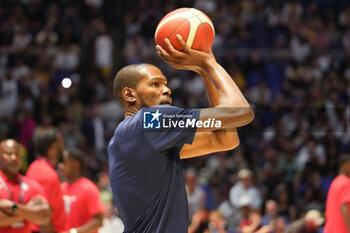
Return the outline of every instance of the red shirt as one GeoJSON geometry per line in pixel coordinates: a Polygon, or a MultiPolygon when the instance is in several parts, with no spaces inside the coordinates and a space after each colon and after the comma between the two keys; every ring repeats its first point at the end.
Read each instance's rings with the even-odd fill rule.
{"type": "MultiPolygon", "coordinates": [[[[24,176],[20,175],[13,179],[7,178],[0,170],[0,175],[4,181],[8,189],[8,191],[0,181],[0,199],[6,199],[11,200],[18,203],[26,204],[35,197],[40,196],[44,197],[44,192],[40,185],[35,181],[31,179],[24,176]],[[22,201],[20,201],[21,192],[23,192],[22,201]],[[21,186],[19,185],[21,180],[21,186]]],[[[30,233],[32,228],[31,227],[33,224],[26,220],[23,220],[23,222],[17,223],[10,226],[4,227],[0,227],[0,233],[30,233]]]]}
{"type": "Polygon", "coordinates": [[[41,157],[34,161],[29,167],[26,176],[31,178],[38,182],[42,187],[44,191],[49,204],[53,211],[51,217],[51,223],[52,221],[54,231],[58,232],[62,231],[65,225],[65,221],[66,221],[65,217],[64,206],[62,198],[62,193],[60,187],[60,181],[58,176],[56,172],[53,168],[50,161],[45,157],[41,157]]]}
{"type": "Polygon", "coordinates": [[[83,225],[92,220],[94,215],[98,214],[103,212],[103,205],[99,195],[99,191],[95,184],[85,177],[78,178],[78,180],[71,184],[69,184],[66,182],[61,185],[67,216],[66,229],[67,231],[72,228],[76,228],[83,225]]]}
{"type": "Polygon", "coordinates": [[[343,175],[338,175],[333,181],[328,192],[327,200],[326,205],[326,221],[324,233],[348,233],[341,212],[341,205],[344,203],[348,203],[348,210],[350,210],[350,180],[347,176],[343,175]]]}

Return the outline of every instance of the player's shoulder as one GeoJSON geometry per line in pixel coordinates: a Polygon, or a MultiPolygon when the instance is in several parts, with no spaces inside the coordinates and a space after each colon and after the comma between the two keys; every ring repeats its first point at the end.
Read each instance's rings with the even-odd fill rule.
{"type": "Polygon", "coordinates": [[[141,122],[142,112],[141,110],[131,116],[128,117],[121,121],[118,125],[115,131],[115,134],[120,133],[125,133],[125,131],[129,131],[129,130],[137,128],[139,123],[141,122]]]}
{"type": "Polygon", "coordinates": [[[78,182],[79,182],[79,187],[81,190],[90,191],[94,191],[98,190],[97,185],[93,182],[87,178],[85,177],[81,177],[78,182]]]}
{"type": "Polygon", "coordinates": [[[341,174],[337,176],[335,180],[335,181],[347,183],[350,182],[350,178],[347,176],[343,174],[341,174]]]}
{"type": "Polygon", "coordinates": [[[35,172],[42,171],[40,172],[45,172],[55,170],[51,167],[52,166],[47,163],[49,162],[47,162],[43,159],[37,159],[33,161],[30,165],[28,169],[28,172],[32,170],[35,170],[35,172]]]}
{"type": "Polygon", "coordinates": [[[80,180],[80,182],[86,186],[89,186],[92,187],[90,186],[97,187],[95,183],[89,179],[85,177],[81,177],[80,180]]]}
{"type": "Polygon", "coordinates": [[[146,107],[142,108],[141,110],[142,112],[153,111],[157,111],[157,110],[166,112],[167,111],[176,111],[184,109],[176,106],[164,105],[154,105],[156,106],[146,107]]]}
{"type": "Polygon", "coordinates": [[[342,174],[338,175],[333,181],[331,187],[332,189],[336,189],[340,188],[340,189],[344,187],[349,187],[350,189],[350,178],[342,174]]]}
{"type": "Polygon", "coordinates": [[[47,162],[37,159],[32,163],[28,169],[26,176],[27,177],[35,180],[40,183],[47,182],[52,183],[50,182],[60,183],[59,178],[56,172],[47,162]]]}

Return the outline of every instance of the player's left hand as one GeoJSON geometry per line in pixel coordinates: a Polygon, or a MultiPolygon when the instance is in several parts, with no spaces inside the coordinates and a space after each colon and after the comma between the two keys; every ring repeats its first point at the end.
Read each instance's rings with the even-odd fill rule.
{"type": "Polygon", "coordinates": [[[204,70],[206,65],[208,61],[214,60],[215,62],[215,58],[212,52],[210,50],[208,53],[192,49],[188,46],[182,38],[180,34],[176,35],[178,41],[182,47],[184,51],[180,51],[174,48],[169,39],[165,38],[165,45],[169,52],[168,52],[158,44],[156,47],[158,51],[158,55],[160,56],[167,62],[174,67],[178,69],[193,70],[191,71],[199,72],[204,70]]]}
{"type": "Polygon", "coordinates": [[[47,203],[45,198],[41,196],[37,196],[35,197],[28,202],[27,205],[42,205],[47,203]]]}
{"type": "Polygon", "coordinates": [[[0,210],[7,212],[5,213],[10,213],[13,205],[13,202],[7,199],[0,199],[0,210]]]}

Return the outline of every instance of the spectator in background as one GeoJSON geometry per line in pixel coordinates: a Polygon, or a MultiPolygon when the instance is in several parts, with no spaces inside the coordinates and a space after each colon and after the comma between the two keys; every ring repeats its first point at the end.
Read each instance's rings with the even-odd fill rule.
{"type": "Polygon", "coordinates": [[[204,209],[200,209],[194,214],[191,220],[191,222],[188,228],[188,233],[204,233],[207,228],[208,228],[208,219],[209,213],[208,211],[204,209]]]}
{"type": "MultiPolygon", "coordinates": [[[[319,231],[320,226],[324,223],[324,219],[321,215],[321,213],[317,210],[309,210],[304,217],[300,219],[295,221],[288,226],[285,231],[285,233],[318,233],[319,231]]],[[[337,230],[333,232],[341,232],[337,230]]]]}
{"type": "Polygon", "coordinates": [[[65,177],[66,181],[61,185],[67,218],[66,224],[64,228],[65,232],[70,233],[97,233],[98,228],[102,227],[103,217],[103,205],[100,199],[98,188],[95,184],[83,176],[84,168],[84,162],[82,154],[78,149],[71,149],[64,152],[64,163],[59,165],[63,176],[65,177]]]}
{"type": "Polygon", "coordinates": [[[302,147],[297,155],[296,161],[298,165],[299,169],[301,169],[302,170],[305,166],[307,162],[312,161],[320,165],[324,165],[326,156],[325,154],[325,150],[324,146],[316,141],[314,137],[310,137],[306,142],[304,146],[302,147]]]}
{"type": "MultiPolygon", "coordinates": [[[[223,64],[237,84],[248,95],[257,91],[260,80],[266,82],[267,96],[274,104],[264,101],[267,107],[256,113],[256,117],[249,129],[267,134],[266,140],[262,142],[260,134],[249,133],[244,129],[240,130],[241,146],[234,151],[229,151],[214,179],[220,182],[208,182],[207,206],[215,208],[221,197],[227,197],[230,189],[236,182],[236,172],[248,166],[254,173],[254,180],[264,192],[262,200],[272,198],[278,201],[280,215],[289,215],[292,221],[308,210],[315,209],[315,200],[321,211],[325,208],[325,199],[330,183],[338,174],[340,154],[350,152],[350,131],[345,126],[349,124],[350,114],[340,104],[350,103],[350,1],[305,1],[221,1],[207,0],[185,1],[154,1],[150,0],[120,1],[87,0],[82,1],[66,1],[0,0],[0,140],[14,137],[25,144],[29,161],[35,160],[28,134],[20,134],[30,129],[33,119],[36,125],[43,125],[46,113],[54,120],[50,124],[58,126],[63,134],[67,147],[77,147],[86,150],[89,160],[87,167],[89,178],[94,179],[108,161],[95,158],[102,155],[96,150],[94,134],[82,134],[82,123],[85,119],[83,114],[94,103],[102,107],[102,116],[105,121],[104,134],[108,139],[124,114],[106,87],[110,86],[113,77],[104,77],[96,61],[96,52],[107,55],[98,38],[105,35],[113,36],[113,49],[107,53],[113,55],[113,70],[124,64],[139,62],[148,62],[161,66],[169,80],[174,105],[183,107],[189,104],[199,106],[207,102],[193,73],[185,76],[183,71],[166,68],[154,49],[153,31],[161,18],[167,13],[179,7],[199,7],[212,19],[216,32],[213,47],[219,61],[223,64]],[[58,88],[59,93],[52,92],[59,70],[68,75],[72,71],[81,77],[76,84],[72,75],[73,86],[61,93],[62,88],[58,88]],[[271,149],[279,152],[276,157],[281,166],[274,170],[275,164],[266,159],[266,151],[271,149]],[[314,152],[310,154],[306,144],[310,134],[317,140],[314,152]],[[22,107],[30,110],[28,121],[22,121],[22,107]],[[185,85],[190,80],[196,87],[196,94],[189,93],[190,89],[185,85]],[[307,178],[319,173],[320,184],[315,188],[314,179],[307,178]],[[291,144],[291,150],[280,146],[284,141],[291,144]],[[279,176],[266,176],[266,172],[279,172],[279,176]],[[279,192],[280,183],[287,184],[287,189],[279,192]],[[316,149],[320,143],[326,152],[316,149]],[[106,34],[101,33],[102,23],[105,27],[106,34]],[[74,50],[64,53],[65,46],[74,50]],[[17,123],[29,125],[20,128],[17,123]],[[261,50],[258,43],[264,42],[261,50]],[[304,166],[300,170],[297,164],[304,166]],[[240,75],[236,72],[238,66],[240,75]]],[[[203,158],[184,161],[184,168],[195,167],[197,171],[210,169],[211,159],[203,158]]],[[[227,208],[222,212],[229,223],[237,213],[227,199],[224,203],[227,208]]],[[[100,127],[91,123],[90,127],[100,127]]]]}
{"type": "Polygon", "coordinates": [[[112,199],[112,194],[106,191],[100,191],[100,196],[104,206],[104,210],[103,214],[104,216],[103,221],[103,225],[100,229],[99,227],[98,233],[122,233],[124,229],[123,221],[119,218],[117,209],[113,206],[112,199]]]}
{"type": "Polygon", "coordinates": [[[248,169],[243,169],[239,171],[238,176],[240,180],[230,189],[230,192],[229,197],[231,202],[235,208],[239,208],[240,207],[240,203],[239,203],[242,197],[247,197],[250,201],[251,199],[250,207],[254,209],[259,209],[261,206],[262,201],[261,198],[261,194],[260,194],[258,189],[253,185],[252,180],[252,172],[248,169]]]}
{"type": "Polygon", "coordinates": [[[28,109],[24,107],[20,107],[14,124],[17,129],[19,130],[18,134],[19,136],[19,140],[22,145],[29,149],[32,147],[32,141],[34,133],[35,125],[35,121],[31,114],[31,113],[28,109]]]}
{"type": "Polygon", "coordinates": [[[276,233],[280,232],[282,233],[287,224],[287,219],[283,216],[279,215],[279,210],[277,202],[274,200],[268,200],[265,205],[265,213],[262,218],[260,223],[261,227],[257,233],[276,233]]]}
{"type": "Polygon", "coordinates": [[[105,25],[102,21],[99,25],[99,34],[96,39],[95,42],[95,56],[94,58],[96,67],[100,68],[102,73],[105,77],[109,77],[111,73],[111,69],[113,64],[113,43],[112,38],[107,34],[105,25]]]}
{"type": "Polygon", "coordinates": [[[350,205],[350,169],[350,155],[345,155],[341,158],[340,165],[340,173],[333,181],[329,189],[327,198],[326,207],[326,218],[325,233],[334,233],[332,232],[341,233],[346,233],[350,232],[350,211],[349,213],[350,205]]]}
{"type": "Polygon", "coordinates": [[[54,64],[58,71],[63,72],[74,72],[78,67],[80,61],[79,60],[79,56],[80,50],[78,46],[70,44],[67,40],[61,47],[59,47],[57,52],[55,56],[54,64]]]}
{"type": "Polygon", "coordinates": [[[292,194],[288,192],[287,185],[283,183],[279,183],[275,189],[276,201],[279,208],[279,213],[280,215],[288,217],[288,220],[291,221],[296,220],[297,216],[297,209],[293,200],[292,194]]]}
{"type": "Polygon", "coordinates": [[[283,218],[286,224],[287,222],[283,215],[283,217],[279,215],[279,208],[277,202],[274,200],[267,200],[265,206],[265,213],[263,216],[261,220],[261,225],[263,226],[268,225],[272,222],[275,222],[278,218],[282,217],[282,220],[283,218]]]}
{"type": "Polygon", "coordinates": [[[262,226],[259,230],[254,233],[285,233],[286,224],[285,221],[282,217],[278,217],[277,219],[269,223],[269,225],[262,226]]]}
{"type": "Polygon", "coordinates": [[[4,116],[8,117],[13,116],[18,106],[18,89],[17,80],[14,79],[10,71],[7,71],[7,72],[1,80],[0,95],[0,108],[2,109],[0,113],[0,116],[4,116]]]}
{"type": "MultiPolygon", "coordinates": [[[[37,158],[29,167],[26,175],[39,183],[42,187],[44,189],[45,195],[52,210],[51,221],[47,224],[41,227],[43,232],[61,232],[64,228],[66,219],[64,209],[62,193],[60,186],[60,180],[55,170],[55,168],[62,156],[64,148],[63,139],[61,133],[54,127],[44,127],[42,128],[38,128],[34,137],[34,142],[37,154],[37,158]]],[[[38,231],[37,226],[34,230],[38,231]]]]}
{"type": "Polygon", "coordinates": [[[234,232],[230,229],[227,229],[227,224],[225,219],[219,211],[214,210],[209,213],[209,220],[208,229],[204,232],[207,233],[232,233],[234,232]]]}
{"type": "Polygon", "coordinates": [[[252,206],[253,201],[247,196],[242,196],[239,201],[240,210],[241,218],[239,225],[239,231],[242,233],[252,233],[258,230],[260,226],[261,218],[261,216],[259,212],[254,208],[252,206]]]}
{"type": "Polygon", "coordinates": [[[46,224],[50,219],[51,210],[44,196],[44,192],[39,184],[33,180],[20,174],[19,172],[21,165],[20,147],[17,141],[10,139],[0,142],[0,181],[1,185],[0,194],[0,233],[28,233],[32,232],[31,223],[40,224],[46,224]]]}
{"type": "Polygon", "coordinates": [[[105,122],[101,115],[101,110],[98,105],[93,105],[91,108],[86,111],[86,116],[84,121],[82,125],[82,131],[85,136],[88,147],[89,145],[89,150],[95,150],[97,158],[102,161],[106,158],[105,157],[103,153],[105,150],[106,143],[105,140],[105,122]]]}
{"type": "Polygon", "coordinates": [[[187,170],[185,175],[185,179],[187,195],[189,211],[189,218],[191,219],[194,214],[200,209],[204,208],[205,207],[205,203],[206,195],[203,189],[197,183],[197,175],[194,169],[193,168],[187,170]]]}
{"type": "Polygon", "coordinates": [[[259,106],[266,106],[270,104],[272,99],[272,94],[269,88],[267,87],[266,82],[261,80],[258,85],[250,89],[250,100],[255,104],[259,106]]]}
{"type": "Polygon", "coordinates": [[[31,43],[32,39],[32,35],[25,30],[27,29],[23,26],[20,26],[16,28],[15,27],[13,40],[11,46],[11,50],[15,52],[20,52],[24,49],[31,43]]]}

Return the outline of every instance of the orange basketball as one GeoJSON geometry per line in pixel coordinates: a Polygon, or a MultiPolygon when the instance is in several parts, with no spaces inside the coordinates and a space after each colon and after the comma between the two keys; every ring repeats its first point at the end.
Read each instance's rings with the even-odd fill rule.
{"type": "Polygon", "coordinates": [[[164,40],[166,38],[168,38],[174,47],[179,50],[182,50],[182,48],[176,37],[177,34],[180,34],[188,46],[194,49],[202,51],[207,52],[209,51],[213,42],[215,34],[214,27],[210,18],[201,11],[194,8],[180,8],[167,14],[159,23],[156,29],[155,36],[155,41],[156,45],[160,45],[167,50],[164,40]]]}

